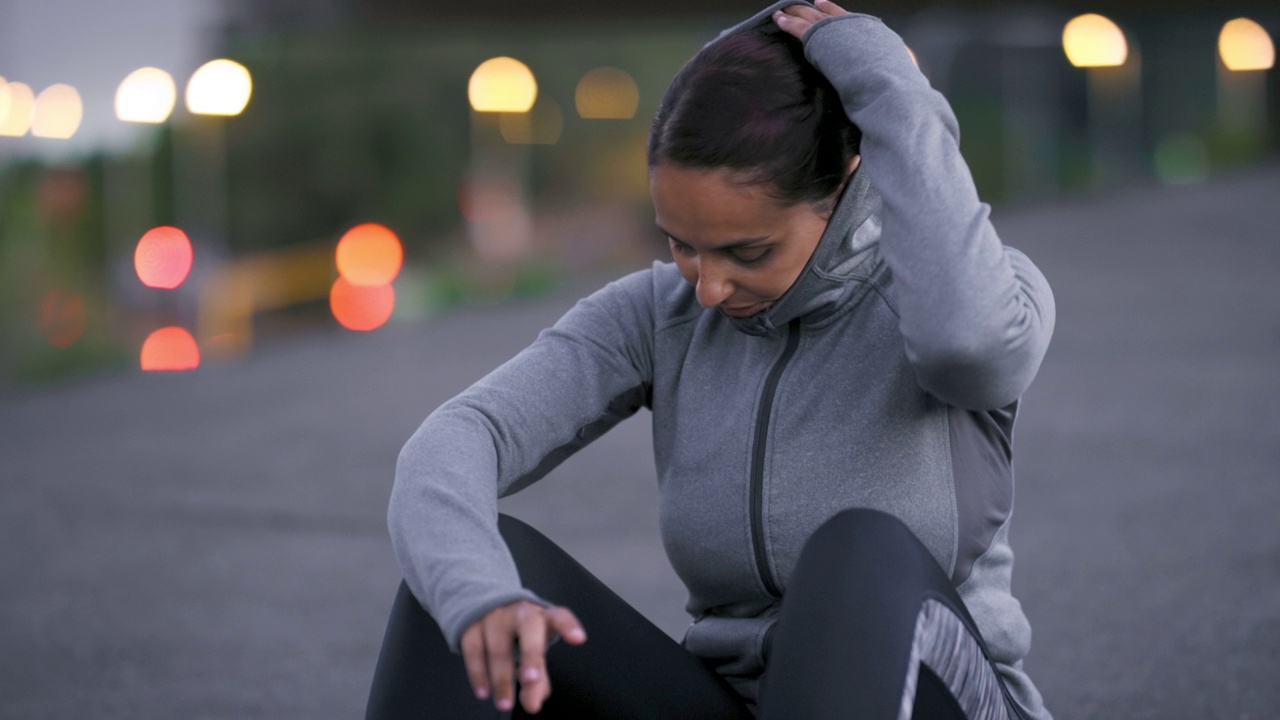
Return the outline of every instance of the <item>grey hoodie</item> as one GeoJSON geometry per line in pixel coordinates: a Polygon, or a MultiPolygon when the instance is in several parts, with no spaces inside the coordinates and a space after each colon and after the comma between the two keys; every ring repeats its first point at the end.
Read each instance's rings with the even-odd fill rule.
{"type": "MultiPolygon", "coordinates": [[[[525,589],[496,527],[497,498],[518,491],[643,406],[651,409],[664,547],[689,592],[687,609],[694,619],[683,644],[699,657],[719,659],[718,671],[752,702],[765,661],[766,639],[803,542],[822,522],[846,507],[882,509],[905,521],[950,575],[1022,712],[1028,719],[1051,717],[1020,666],[1030,646],[1030,626],[1009,587],[1013,558],[1007,537],[1013,502],[1012,429],[1019,399],[1036,374],[1052,333],[1055,306],[1046,280],[1026,256],[1001,244],[959,151],[957,123],[947,103],[915,67],[901,39],[873,16],[850,14],[821,21],[804,37],[806,57],[834,84],[851,119],[863,131],[861,166],[848,184],[808,265],[785,295],[765,311],[741,320],[698,305],[693,290],[669,262],[626,276],[584,299],[525,350],[431,414],[401,452],[388,514],[393,545],[409,587],[438,622],[455,651],[465,629],[496,606],[523,599],[546,603],[525,589]]],[[[725,33],[763,26],[784,0],[725,33]]]]}

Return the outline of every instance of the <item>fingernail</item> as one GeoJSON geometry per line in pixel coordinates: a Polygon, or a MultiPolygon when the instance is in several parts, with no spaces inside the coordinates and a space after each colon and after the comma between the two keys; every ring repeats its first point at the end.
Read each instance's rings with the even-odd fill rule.
{"type": "Polygon", "coordinates": [[[538,668],[531,666],[522,669],[521,674],[522,680],[528,682],[532,682],[537,680],[539,676],[538,668]]]}
{"type": "Polygon", "coordinates": [[[509,711],[513,709],[514,705],[514,700],[505,698],[497,701],[495,706],[501,711],[509,711]]]}
{"type": "Polygon", "coordinates": [[[578,642],[584,641],[586,638],[585,632],[579,629],[574,629],[569,632],[569,639],[578,642]]]}
{"type": "Polygon", "coordinates": [[[489,688],[479,688],[475,690],[475,695],[477,699],[482,700],[487,700],[490,695],[489,688]]]}

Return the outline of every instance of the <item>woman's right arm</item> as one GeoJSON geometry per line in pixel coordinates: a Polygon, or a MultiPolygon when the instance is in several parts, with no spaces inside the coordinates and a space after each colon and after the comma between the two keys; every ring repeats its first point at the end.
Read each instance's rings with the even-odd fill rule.
{"type": "Polygon", "coordinates": [[[539,479],[565,458],[641,407],[650,381],[653,319],[651,271],[641,271],[615,282],[584,299],[526,349],[432,413],[410,439],[399,455],[388,513],[388,523],[394,550],[409,588],[439,624],[451,648],[460,652],[463,634],[491,611],[525,601],[544,607],[549,604],[521,586],[516,567],[497,529],[497,499],[539,479]]]}
{"type": "Polygon", "coordinates": [[[1055,322],[1054,300],[1046,278],[1024,254],[1003,246],[989,218],[990,207],[981,201],[959,145],[959,125],[945,97],[934,89],[913,62],[903,40],[874,16],[847,12],[828,0],[817,0],[816,7],[797,5],[778,12],[774,20],[784,30],[803,40],[807,59],[835,86],[850,120],[862,130],[860,174],[865,172],[883,201],[880,251],[893,276],[890,290],[906,351],[921,387],[946,403],[974,411],[1004,408],[1019,398],[1034,378],[1047,349],[1055,322]]]}

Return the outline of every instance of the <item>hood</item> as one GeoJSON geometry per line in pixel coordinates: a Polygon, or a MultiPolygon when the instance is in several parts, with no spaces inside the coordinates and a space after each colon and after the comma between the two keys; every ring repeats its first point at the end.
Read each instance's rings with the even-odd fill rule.
{"type": "MultiPolygon", "coordinates": [[[[836,312],[856,289],[851,279],[862,265],[874,257],[880,234],[880,197],[871,187],[863,170],[860,166],[847,183],[812,256],[796,280],[781,298],[765,310],[747,318],[727,318],[738,331],[753,335],[774,334],[797,318],[808,323],[818,322],[836,312]]],[[[740,23],[722,32],[709,46],[727,36],[742,32],[771,28],[778,32],[771,18],[775,11],[795,4],[809,4],[793,0],[780,0],[740,23]]]]}
{"type": "Polygon", "coordinates": [[[860,167],[849,180],[810,259],[793,284],[780,299],[763,311],[747,318],[728,318],[736,330],[753,335],[768,335],[778,332],[793,320],[799,319],[808,324],[818,323],[836,313],[858,288],[852,278],[868,273],[863,266],[876,259],[881,227],[879,218],[880,198],[871,187],[860,167]]]}

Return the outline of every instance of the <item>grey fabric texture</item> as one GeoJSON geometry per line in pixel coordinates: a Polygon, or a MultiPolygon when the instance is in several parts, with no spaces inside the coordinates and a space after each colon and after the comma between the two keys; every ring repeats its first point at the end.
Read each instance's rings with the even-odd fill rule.
{"type": "MultiPolygon", "coordinates": [[[[862,164],[848,184],[808,265],[783,298],[752,318],[734,319],[697,304],[694,292],[669,262],[630,274],[582,300],[526,349],[429,415],[400,453],[388,516],[394,549],[410,589],[437,620],[455,651],[464,630],[490,609],[520,599],[544,602],[524,588],[497,530],[497,498],[533,483],[565,457],[646,404],[652,412],[662,537],[670,561],[689,591],[686,648],[716,662],[741,693],[751,694],[764,664],[765,639],[801,547],[816,527],[842,509],[860,506],[882,510],[902,519],[952,577],[1026,717],[1050,717],[1019,665],[1030,646],[1030,626],[1008,587],[1013,561],[1007,541],[1013,482],[1008,442],[1017,401],[1035,376],[1052,334],[1055,307],[1047,281],[1024,254],[1001,245],[959,152],[957,123],[948,105],[914,66],[900,38],[872,16],[849,15],[819,23],[805,38],[806,56],[838,89],[848,115],[863,130],[862,164]],[[980,427],[952,429],[957,410],[1006,426],[1006,443],[980,427]],[[955,452],[956,439],[991,443],[988,452],[955,452]]],[[[764,25],[782,2],[730,31],[764,25]]]]}
{"type": "Polygon", "coordinates": [[[948,689],[969,720],[1007,720],[1009,712],[995,672],[965,625],[949,608],[934,599],[925,599],[917,617],[910,662],[899,714],[899,720],[911,720],[920,665],[928,666],[948,689]]]}

